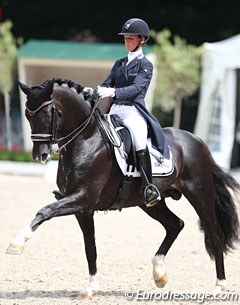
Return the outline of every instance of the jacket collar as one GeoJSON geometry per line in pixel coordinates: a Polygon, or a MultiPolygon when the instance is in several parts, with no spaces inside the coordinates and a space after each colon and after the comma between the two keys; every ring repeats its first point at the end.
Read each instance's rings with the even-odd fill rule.
{"type": "Polygon", "coordinates": [[[132,68],[140,62],[144,56],[144,54],[142,53],[140,54],[135,58],[131,61],[130,62],[126,67],[127,71],[132,68]]]}
{"type": "Polygon", "coordinates": [[[126,57],[122,59],[122,70],[124,75],[126,79],[128,79],[127,72],[128,71],[135,66],[144,58],[144,54],[142,53],[135,58],[127,65],[128,58],[126,55],[126,57]]]}
{"type": "Polygon", "coordinates": [[[129,63],[140,56],[144,54],[143,53],[142,49],[139,50],[134,52],[128,52],[128,63],[129,63]]]}

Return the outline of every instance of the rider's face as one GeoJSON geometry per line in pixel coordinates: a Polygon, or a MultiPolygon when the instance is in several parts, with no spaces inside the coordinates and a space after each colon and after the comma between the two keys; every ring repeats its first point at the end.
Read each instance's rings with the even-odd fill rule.
{"type": "MultiPolygon", "coordinates": [[[[127,50],[131,52],[132,51],[136,48],[142,39],[142,38],[138,37],[140,36],[134,35],[126,35],[125,37],[124,35],[125,46],[127,50]]],[[[139,45],[139,47],[138,50],[140,47],[139,45]]]]}

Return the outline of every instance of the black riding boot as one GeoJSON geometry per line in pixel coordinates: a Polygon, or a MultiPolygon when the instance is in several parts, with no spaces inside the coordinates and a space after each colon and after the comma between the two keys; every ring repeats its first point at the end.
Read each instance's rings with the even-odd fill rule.
{"type": "Polygon", "coordinates": [[[136,151],[139,168],[141,175],[143,190],[144,197],[144,201],[146,206],[149,207],[153,206],[159,202],[157,201],[161,200],[161,198],[160,194],[157,188],[152,183],[152,173],[150,156],[147,148],[144,150],[136,151]]]}

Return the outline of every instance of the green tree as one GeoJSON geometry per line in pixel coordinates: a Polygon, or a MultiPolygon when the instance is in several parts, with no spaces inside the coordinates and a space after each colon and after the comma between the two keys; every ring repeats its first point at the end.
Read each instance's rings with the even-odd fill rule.
{"type": "Polygon", "coordinates": [[[171,33],[167,28],[159,32],[152,31],[152,36],[155,41],[154,47],[157,58],[157,83],[155,91],[154,104],[158,103],[161,105],[162,109],[168,112],[174,109],[173,127],[180,128],[182,102],[184,97],[190,96],[198,89],[200,82],[200,62],[202,51],[202,47],[197,47],[193,45],[187,44],[185,40],[177,36],[172,37],[171,33]]]}
{"type": "Polygon", "coordinates": [[[5,111],[6,119],[7,141],[7,145],[9,150],[11,147],[11,135],[10,112],[10,97],[9,93],[12,88],[13,84],[13,69],[15,62],[15,56],[18,44],[21,44],[21,39],[15,39],[13,36],[11,31],[12,27],[12,21],[7,20],[0,24],[0,91],[2,91],[4,95],[5,111]]]}

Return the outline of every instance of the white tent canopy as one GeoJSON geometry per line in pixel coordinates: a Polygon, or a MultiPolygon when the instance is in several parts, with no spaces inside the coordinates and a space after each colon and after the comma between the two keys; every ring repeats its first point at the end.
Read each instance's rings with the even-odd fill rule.
{"type": "Polygon", "coordinates": [[[206,43],[203,45],[204,51],[202,59],[202,77],[200,101],[195,128],[195,134],[204,140],[207,144],[216,162],[221,166],[227,169],[230,168],[233,145],[235,136],[236,118],[237,69],[240,69],[240,34],[231,38],[215,43],[206,43]]]}

